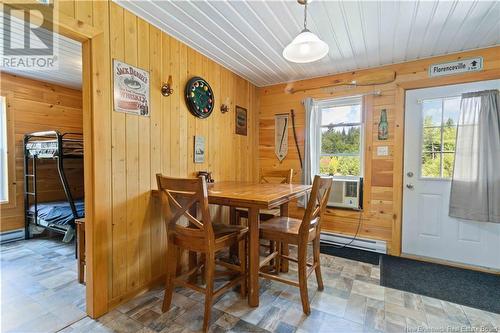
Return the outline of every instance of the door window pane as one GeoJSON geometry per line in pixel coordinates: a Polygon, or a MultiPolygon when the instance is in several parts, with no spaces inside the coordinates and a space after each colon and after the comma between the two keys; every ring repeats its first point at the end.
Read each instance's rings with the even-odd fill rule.
{"type": "Polygon", "coordinates": [[[425,152],[440,152],[441,150],[441,127],[431,127],[425,128],[424,126],[423,131],[423,141],[422,150],[425,152]]]}
{"type": "Polygon", "coordinates": [[[455,126],[449,126],[445,125],[443,128],[443,151],[446,152],[454,152],[455,150],[456,137],[457,131],[457,127],[455,126]]]}
{"type": "Polygon", "coordinates": [[[438,178],[440,177],[441,161],[441,155],[438,151],[438,153],[423,153],[422,156],[422,165],[421,172],[423,177],[431,177],[438,178]]]}
{"type": "Polygon", "coordinates": [[[432,126],[441,126],[442,118],[442,101],[438,99],[434,99],[432,100],[424,100],[422,103],[422,109],[424,124],[425,127],[432,126]]]}
{"type": "Polygon", "coordinates": [[[457,126],[458,121],[460,113],[460,106],[461,98],[447,98],[449,99],[444,99],[443,104],[443,122],[446,124],[453,126],[457,126]]]}
{"type": "Polygon", "coordinates": [[[445,98],[426,100],[422,101],[422,140],[421,159],[422,163],[421,168],[421,176],[429,178],[451,178],[453,174],[453,166],[455,151],[455,145],[457,130],[457,125],[460,113],[460,97],[445,98]]]}
{"type": "Polygon", "coordinates": [[[443,171],[442,178],[451,178],[453,175],[454,161],[455,153],[443,153],[442,156],[443,171]]]}

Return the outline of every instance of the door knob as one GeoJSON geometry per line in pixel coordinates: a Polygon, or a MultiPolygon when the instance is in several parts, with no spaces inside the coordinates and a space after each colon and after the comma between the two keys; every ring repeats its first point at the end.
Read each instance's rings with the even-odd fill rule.
{"type": "Polygon", "coordinates": [[[414,185],[412,184],[406,184],[406,187],[409,189],[414,189],[414,185]]]}

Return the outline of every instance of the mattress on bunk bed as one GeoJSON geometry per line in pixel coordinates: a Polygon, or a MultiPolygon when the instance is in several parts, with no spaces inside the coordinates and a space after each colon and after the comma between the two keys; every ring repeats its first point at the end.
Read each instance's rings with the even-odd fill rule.
{"type": "MultiPolygon", "coordinates": [[[[59,201],[57,202],[46,202],[37,204],[38,210],[38,223],[45,226],[56,225],[61,226],[70,225],[74,224],[74,219],[70,205],[67,201],[59,201]]],[[[75,200],[75,206],[77,214],[80,218],[84,216],[84,200],[75,200]]],[[[30,208],[30,212],[34,212],[34,204],[30,208]]]]}
{"type": "MultiPolygon", "coordinates": [[[[41,158],[53,157],[57,155],[58,149],[58,140],[37,140],[35,141],[30,141],[26,143],[26,150],[29,152],[30,156],[36,155],[41,158]]],[[[83,141],[75,140],[63,140],[63,154],[67,156],[83,156],[83,141]]]]}

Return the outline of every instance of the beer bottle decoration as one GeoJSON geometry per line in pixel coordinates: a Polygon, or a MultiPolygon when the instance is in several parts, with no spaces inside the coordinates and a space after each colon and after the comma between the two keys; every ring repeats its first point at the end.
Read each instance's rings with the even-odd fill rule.
{"type": "Polygon", "coordinates": [[[382,109],[381,111],[379,124],[378,127],[378,140],[387,140],[389,135],[388,130],[387,112],[386,109],[382,109]]]}

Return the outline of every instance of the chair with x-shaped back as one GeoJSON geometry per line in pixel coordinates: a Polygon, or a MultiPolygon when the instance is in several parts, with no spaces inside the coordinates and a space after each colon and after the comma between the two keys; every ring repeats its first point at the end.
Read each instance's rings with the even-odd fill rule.
{"type": "MultiPolygon", "coordinates": [[[[292,182],[293,174],[293,169],[261,169],[260,174],[259,183],[263,184],[267,183],[276,184],[289,184],[292,182]]],[[[265,221],[270,219],[274,217],[279,214],[279,209],[272,209],[270,210],[262,210],[259,215],[260,221],[265,221]]],[[[236,211],[236,218],[237,224],[241,224],[241,218],[248,219],[248,209],[238,208],[236,211]]]]}
{"type": "Polygon", "coordinates": [[[209,325],[211,309],[215,298],[234,286],[240,284],[242,296],[246,295],[246,241],[248,228],[242,226],[212,223],[209,210],[207,184],[204,177],[193,179],[184,179],[167,177],[157,174],[158,189],[161,194],[162,212],[167,234],[167,258],[165,295],[162,310],[166,312],[170,309],[173,291],[176,286],[184,286],[205,294],[205,306],[203,330],[207,331],[209,325]],[[202,254],[204,260],[184,273],[177,274],[177,261],[179,253],[179,248],[202,254]],[[216,259],[215,254],[233,245],[237,245],[239,249],[239,265],[234,264],[216,259]],[[214,290],[215,268],[217,264],[227,269],[216,274],[236,275],[218,289],[214,290]],[[194,278],[197,273],[204,274],[205,287],[197,285],[194,278]]]}
{"type": "Polygon", "coordinates": [[[332,183],[332,177],[321,177],[316,175],[314,179],[312,188],[305,212],[302,220],[289,217],[275,217],[260,225],[260,238],[275,242],[277,248],[271,254],[261,261],[261,268],[265,267],[268,269],[260,271],[260,276],[292,285],[300,288],[300,294],[304,313],[310,315],[310,308],[307,287],[307,279],[313,271],[315,272],[317,281],[318,289],[323,291],[323,283],[321,275],[320,260],[320,237],[321,219],[325,210],[329,196],[332,183]],[[279,276],[281,262],[282,258],[298,263],[298,282],[279,276]],[[297,250],[298,258],[291,257],[282,253],[281,248],[283,244],[292,244],[297,246],[297,250]],[[313,263],[306,262],[307,256],[307,246],[312,241],[313,249],[313,263]],[[274,258],[274,263],[271,268],[268,265],[274,258]],[[270,271],[274,268],[274,272],[270,271]]]}

